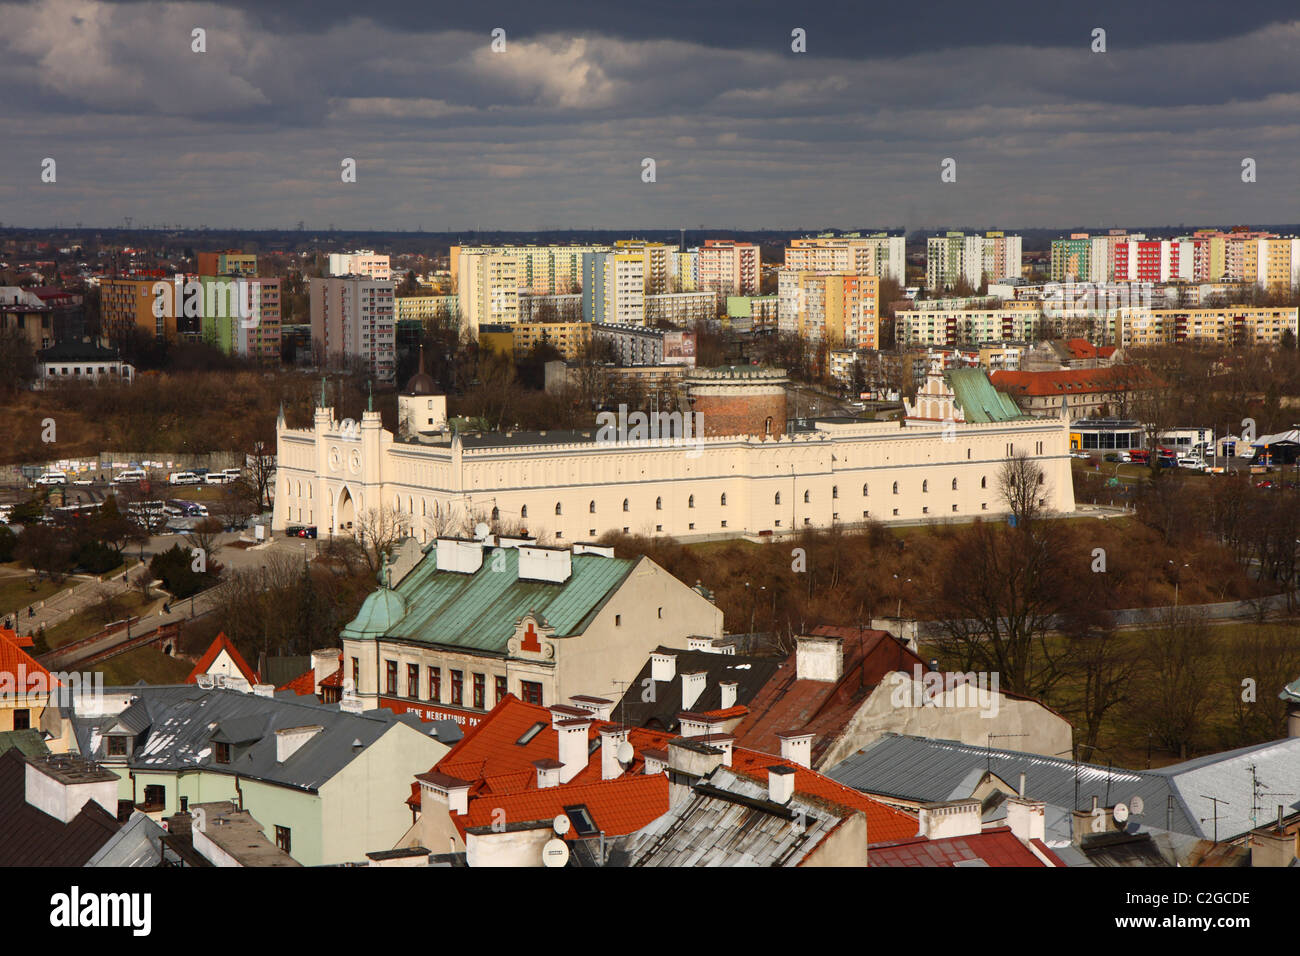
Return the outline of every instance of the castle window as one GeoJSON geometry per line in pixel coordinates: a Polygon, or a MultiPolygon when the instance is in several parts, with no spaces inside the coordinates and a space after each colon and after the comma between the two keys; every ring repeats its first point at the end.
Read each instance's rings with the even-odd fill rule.
{"type": "Polygon", "coordinates": [[[527,519],[527,505],[522,505],[521,508],[520,515],[521,519],[527,519]]]}
{"type": "Polygon", "coordinates": [[[662,501],[662,497],[656,497],[656,510],[663,510],[662,501]]]}
{"type": "Polygon", "coordinates": [[[804,503],[810,503],[810,492],[805,490],[804,497],[804,503]]]}
{"type": "Polygon", "coordinates": [[[766,420],[765,425],[765,435],[771,436],[772,432],[773,419],[769,416],[766,420]]]}
{"type": "Polygon", "coordinates": [[[499,520],[500,514],[499,508],[494,506],[491,513],[491,520],[495,522],[499,520]]]}
{"type": "Polygon", "coordinates": [[[774,497],[774,504],[778,506],[781,504],[781,499],[780,492],[777,492],[774,497]]]}
{"type": "Polygon", "coordinates": [[[838,499],[838,486],[833,486],[832,491],[832,499],[838,499]]]}
{"type": "Polygon", "coordinates": [[[720,501],[720,505],[725,507],[727,503],[726,494],[722,493],[720,501]]]}
{"type": "Polygon", "coordinates": [[[629,499],[623,499],[622,510],[626,512],[630,511],[629,499]]]}
{"type": "Polygon", "coordinates": [[[596,514],[596,504],[593,499],[589,504],[589,513],[596,514]]]}
{"type": "Polygon", "coordinates": [[[695,506],[694,496],[690,495],[688,499],[688,508],[694,508],[695,506]]]}
{"type": "Polygon", "coordinates": [[[981,489],[987,488],[987,480],[986,476],[981,478],[981,489]]]}
{"type": "Polygon", "coordinates": [[[864,483],[862,487],[862,496],[864,497],[868,496],[868,484],[864,483]]]}
{"type": "Polygon", "coordinates": [[[951,483],[951,488],[954,492],[958,490],[958,480],[954,477],[951,483]]]}
{"type": "Polygon", "coordinates": [[[892,491],[894,495],[899,495],[899,486],[898,482],[894,482],[892,487],[892,491]]]}
{"type": "Polygon", "coordinates": [[[562,515],[562,503],[557,502],[555,509],[555,515],[562,515]]]}
{"type": "Polygon", "coordinates": [[[928,493],[928,480],[923,480],[922,489],[923,493],[928,493]]]}

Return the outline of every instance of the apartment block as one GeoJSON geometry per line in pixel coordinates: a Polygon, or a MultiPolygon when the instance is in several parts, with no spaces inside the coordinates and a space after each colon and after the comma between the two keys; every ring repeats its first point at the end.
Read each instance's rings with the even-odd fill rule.
{"type": "Polygon", "coordinates": [[[459,317],[462,329],[476,335],[480,324],[512,324],[518,321],[520,290],[519,261],[515,256],[487,251],[475,250],[470,252],[462,251],[458,257],[459,267],[457,287],[459,317]]]}
{"type": "Polygon", "coordinates": [[[457,322],[460,314],[458,297],[453,295],[430,295],[426,296],[395,297],[395,313],[398,322],[416,321],[425,326],[431,326],[457,322]]]}
{"type": "Polygon", "coordinates": [[[717,294],[710,292],[681,292],[677,293],[648,294],[645,299],[645,320],[647,325],[653,325],[660,322],[682,327],[688,327],[702,321],[711,321],[717,319],[717,294]]]}
{"type": "Polygon", "coordinates": [[[933,291],[951,287],[963,280],[973,288],[979,288],[986,277],[989,282],[1000,282],[1020,279],[1022,269],[1022,245],[1020,236],[1009,236],[1002,232],[989,232],[984,236],[970,235],[960,232],[948,232],[944,237],[932,237],[927,240],[927,288],[933,291]]]}
{"type": "Polygon", "coordinates": [[[198,252],[196,258],[196,271],[199,275],[218,276],[236,275],[241,276],[257,276],[257,254],[242,252],[238,250],[224,250],[215,252],[198,252]]]}
{"type": "Polygon", "coordinates": [[[277,278],[232,279],[229,275],[216,276],[199,276],[197,281],[202,291],[203,314],[199,321],[202,339],[229,355],[236,355],[270,365],[279,363],[281,355],[281,280],[277,278]]]}
{"type": "Polygon", "coordinates": [[[812,237],[807,237],[791,240],[785,251],[785,268],[807,271],[853,273],[894,279],[900,286],[906,285],[906,260],[905,237],[878,233],[867,236],[856,233],[840,234],[827,233],[812,237]]]}
{"type": "Polygon", "coordinates": [[[1035,303],[1010,303],[998,308],[938,310],[899,310],[895,316],[895,338],[898,346],[953,346],[961,344],[977,344],[1015,340],[1036,341],[1043,325],[1043,312],[1035,303]]]}
{"type": "Polygon", "coordinates": [[[1297,308],[1233,306],[1220,308],[1184,309],[1120,310],[1116,320],[1118,343],[1121,347],[1145,347],[1193,342],[1232,346],[1279,345],[1287,331],[1294,337],[1300,334],[1297,308]]]}
{"type": "Polygon", "coordinates": [[[761,261],[760,248],[756,244],[736,242],[732,240],[711,239],[695,250],[698,274],[696,281],[698,289],[726,295],[757,294],[760,290],[761,261]]]}
{"type": "Polygon", "coordinates": [[[390,257],[386,254],[377,254],[372,250],[360,250],[349,253],[332,253],[329,258],[329,270],[331,276],[348,276],[353,275],[366,276],[373,279],[387,280],[391,278],[390,257]]]}
{"type": "Polygon", "coordinates": [[[363,362],[378,381],[393,381],[395,374],[395,324],[394,285],[392,281],[353,276],[310,279],[309,284],[313,349],[319,349],[325,360],[332,363],[358,361],[363,362]]]}
{"type": "Polygon", "coordinates": [[[832,348],[847,347],[877,348],[879,339],[879,281],[878,277],[853,274],[826,274],[782,269],[778,276],[778,323],[781,331],[796,334],[812,342],[826,341],[832,348]]]}

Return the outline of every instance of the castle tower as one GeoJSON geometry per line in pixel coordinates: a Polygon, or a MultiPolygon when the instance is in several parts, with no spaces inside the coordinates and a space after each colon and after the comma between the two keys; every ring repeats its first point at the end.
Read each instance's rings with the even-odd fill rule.
{"type": "Polygon", "coordinates": [[[786,433],[787,413],[786,387],[789,380],[785,369],[744,366],[725,366],[716,368],[695,370],[686,375],[685,385],[692,412],[702,415],[703,434],[708,437],[741,435],[779,437],[786,433]]]}

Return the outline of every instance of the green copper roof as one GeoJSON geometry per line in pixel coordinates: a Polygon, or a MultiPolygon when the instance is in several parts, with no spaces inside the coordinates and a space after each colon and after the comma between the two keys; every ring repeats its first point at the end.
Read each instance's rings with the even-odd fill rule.
{"type": "Polygon", "coordinates": [[[386,633],[400,621],[406,612],[402,598],[394,591],[385,587],[381,587],[366,598],[357,615],[343,630],[343,637],[355,639],[373,638],[386,633]]]}
{"type": "Polygon", "coordinates": [[[537,612],[559,637],[581,633],[612,592],[630,575],[636,561],[591,554],[572,556],[572,575],[562,583],[518,579],[518,552],[515,548],[485,549],[483,566],[473,574],[438,570],[434,548],[401,580],[394,592],[404,607],[404,613],[380,632],[372,630],[379,617],[363,622],[372,594],[356,620],[344,630],[343,637],[371,637],[382,635],[408,641],[455,646],[493,653],[504,653],[517,621],[530,611],[537,612]]]}
{"type": "Polygon", "coordinates": [[[955,394],[956,403],[962,408],[967,422],[976,423],[1005,422],[1024,417],[1014,401],[1007,395],[995,389],[984,369],[955,369],[944,374],[945,378],[955,394]]]}

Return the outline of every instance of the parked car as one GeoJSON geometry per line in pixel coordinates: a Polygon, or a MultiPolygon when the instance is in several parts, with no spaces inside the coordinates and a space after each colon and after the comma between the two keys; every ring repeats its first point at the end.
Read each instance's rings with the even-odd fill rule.
{"type": "Polygon", "coordinates": [[[35,480],[35,484],[39,486],[49,486],[53,485],[66,484],[68,481],[66,474],[59,471],[50,471],[41,475],[35,480]]]}
{"type": "Polygon", "coordinates": [[[1274,481],[1265,479],[1256,483],[1256,488],[1266,489],[1270,489],[1274,487],[1274,481]]]}
{"type": "Polygon", "coordinates": [[[1115,453],[1108,453],[1104,455],[1104,461],[1114,463],[1120,462],[1120,456],[1115,453]]]}
{"type": "Polygon", "coordinates": [[[308,538],[313,539],[317,538],[317,528],[314,526],[309,526],[301,529],[298,535],[301,538],[308,538]]]}
{"type": "Polygon", "coordinates": [[[1180,467],[1199,469],[1203,468],[1203,462],[1198,458],[1187,456],[1177,458],[1177,465],[1180,467]]]}

